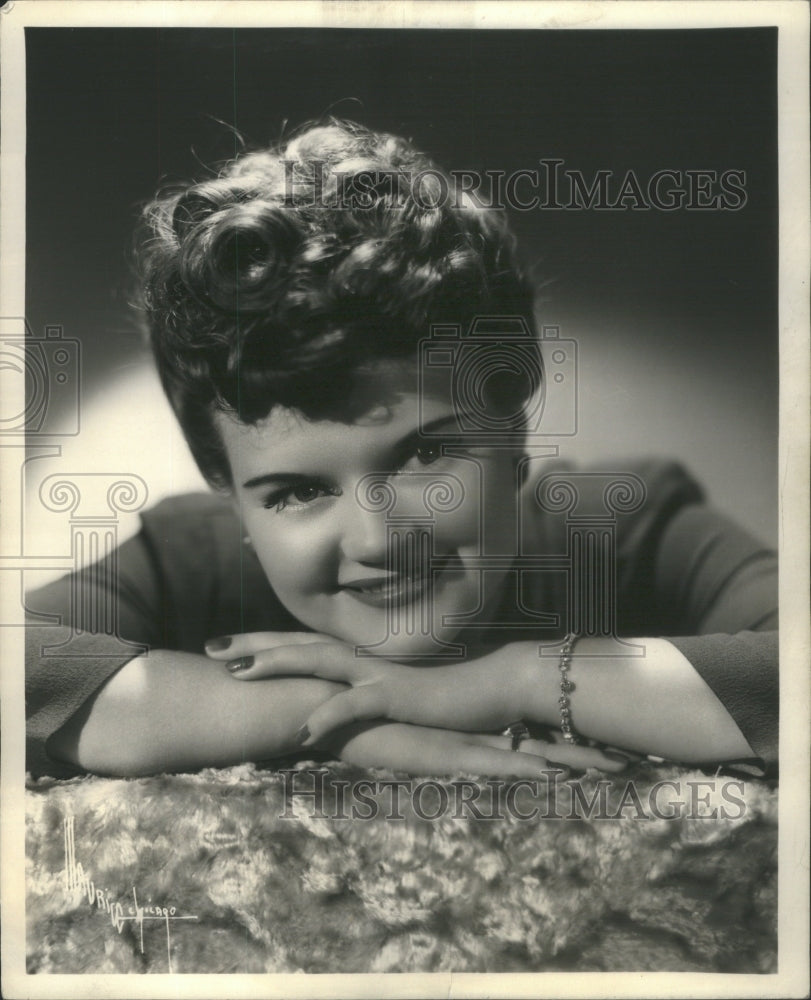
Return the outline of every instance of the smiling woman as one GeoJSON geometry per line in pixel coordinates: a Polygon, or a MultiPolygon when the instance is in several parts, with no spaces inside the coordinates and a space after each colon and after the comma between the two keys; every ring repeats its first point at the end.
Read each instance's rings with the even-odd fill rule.
{"type": "MultiPolygon", "coordinates": [[[[504,213],[477,203],[408,142],[343,121],[303,129],[281,146],[237,157],[217,178],[162,194],[145,211],[141,259],[144,311],[161,380],[201,471],[219,496],[167,500],[143,516],[143,531],[114,555],[121,637],[150,647],[149,655],[100,659],[93,634],[80,636],[84,656],[40,658],[37,628],[30,629],[31,769],[139,774],[269,758],[314,744],[354,762],[422,773],[536,774],[548,763],[617,771],[637,753],[699,763],[776,764],[776,568],[773,554],[706,505],[695,481],[675,462],[653,461],[579,472],[551,465],[539,429],[571,361],[563,340],[553,350],[554,375],[544,384],[530,286],[518,265],[504,213]],[[347,178],[357,178],[365,197],[347,198],[347,178]],[[431,199],[426,175],[444,178],[431,199]],[[499,733],[520,718],[526,728],[499,733]]],[[[69,594],[115,578],[91,569],[31,596],[29,607],[70,621],[69,594]]]]}

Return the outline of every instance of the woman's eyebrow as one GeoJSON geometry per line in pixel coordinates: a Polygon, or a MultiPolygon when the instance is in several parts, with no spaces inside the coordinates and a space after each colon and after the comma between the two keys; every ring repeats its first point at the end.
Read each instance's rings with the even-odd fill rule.
{"type": "Polygon", "coordinates": [[[427,436],[435,436],[448,425],[452,425],[458,428],[459,422],[456,413],[451,413],[427,422],[422,423],[393,443],[390,450],[394,454],[401,452],[415,442],[423,439],[427,436]]]}
{"type": "Polygon", "coordinates": [[[299,473],[294,473],[280,472],[278,473],[267,473],[252,478],[242,484],[242,488],[247,489],[255,488],[259,486],[274,484],[293,484],[301,482],[308,482],[312,481],[314,477],[310,475],[299,473]]]}

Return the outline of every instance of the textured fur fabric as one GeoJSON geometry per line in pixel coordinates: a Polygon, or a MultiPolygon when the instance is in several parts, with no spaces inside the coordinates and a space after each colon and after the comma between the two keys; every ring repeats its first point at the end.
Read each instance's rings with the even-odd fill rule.
{"type": "MultiPolygon", "coordinates": [[[[398,800],[404,819],[391,819],[392,789],[366,788],[366,805],[354,794],[357,780],[380,777],[333,762],[319,772],[286,773],[250,766],[144,779],[43,779],[29,784],[27,816],[27,968],[34,973],[480,972],[613,970],[771,972],[776,970],[776,790],[763,782],[718,778],[708,791],[706,774],[644,765],[610,783],[597,774],[583,776],[578,786],[588,802],[603,784],[611,818],[584,812],[561,785],[555,797],[516,787],[502,819],[473,818],[459,803],[459,782],[428,782],[417,799],[408,791],[427,779],[412,779],[398,800]],[[680,801],[689,805],[679,818],[657,818],[649,808],[655,786],[661,813],[680,801]],[[537,806],[552,818],[520,819],[537,806]],[[318,781],[323,793],[318,800],[306,794],[318,781]],[[372,819],[351,818],[352,807],[364,815],[378,810],[372,819]]],[[[476,788],[499,810],[492,785],[470,781],[462,798],[476,788]]]]}

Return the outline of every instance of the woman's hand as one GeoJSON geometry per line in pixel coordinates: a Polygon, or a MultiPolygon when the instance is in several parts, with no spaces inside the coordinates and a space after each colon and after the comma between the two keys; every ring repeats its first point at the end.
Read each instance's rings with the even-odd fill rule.
{"type": "MultiPolygon", "coordinates": [[[[474,660],[442,666],[409,666],[374,657],[358,656],[353,648],[331,637],[310,633],[253,633],[230,637],[228,649],[221,651],[209,644],[209,656],[228,660],[227,666],[235,678],[246,681],[283,676],[312,676],[349,686],[312,712],[301,732],[301,745],[313,745],[330,733],[353,722],[383,718],[427,726],[470,732],[499,730],[524,715],[528,683],[526,656],[507,646],[474,660]]],[[[533,721],[553,722],[555,717],[533,721]]]]}
{"type": "Polygon", "coordinates": [[[317,707],[298,732],[299,746],[326,746],[354,763],[424,774],[469,773],[534,777],[548,764],[582,770],[590,767],[612,772],[624,770],[629,755],[612,755],[595,748],[534,740],[522,741],[519,752],[510,751],[510,739],[486,731],[500,730],[523,715],[527,702],[524,686],[533,680],[527,673],[527,649],[506,646],[472,661],[443,666],[411,667],[377,658],[357,656],[353,648],[331,637],[310,633],[256,633],[232,636],[226,650],[209,647],[210,656],[226,661],[234,677],[246,681],[291,675],[316,677],[348,685],[317,707]],[[389,719],[413,725],[368,725],[367,720],[389,719]]]}
{"type": "Polygon", "coordinates": [[[596,748],[528,739],[520,743],[520,751],[510,751],[510,738],[492,734],[464,733],[398,723],[362,724],[352,725],[329,736],[324,745],[342,759],[365,768],[384,768],[413,775],[454,776],[466,774],[484,777],[507,777],[537,780],[547,771],[558,771],[563,781],[570,771],[582,771],[591,768],[614,773],[622,772],[630,761],[626,758],[612,758],[596,748]]]}

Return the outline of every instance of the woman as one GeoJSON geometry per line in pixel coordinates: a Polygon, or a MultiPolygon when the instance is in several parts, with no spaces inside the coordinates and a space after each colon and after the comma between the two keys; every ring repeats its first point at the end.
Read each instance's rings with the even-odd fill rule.
{"type": "MultiPolygon", "coordinates": [[[[215,179],[161,196],[147,209],[141,255],[144,306],[159,373],[190,446],[215,495],[168,500],[143,516],[143,531],[117,553],[119,635],[149,647],[148,656],[96,657],[93,635],[84,636],[86,656],[40,658],[38,629],[30,628],[29,765],[36,771],[141,774],[270,758],[314,746],[360,764],[423,773],[536,774],[548,764],[615,771],[640,752],[692,763],[776,762],[776,570],[774,556],[703,503],[699,488],[680,467],[664,462],[639,463],[627,474],[640,488],[640,503],[616,519],[616,596],[608,576],[610,628],[567,637],[566,518],[549,503],[525,449],[542,372],[534,339],[533,294],[516,261],[511,235],[501,214],[480,207],[408,142],[342,121],[304,130],[284,147],[243,155],[215,179]],[[457,389],[463,335],[482,336],[486,372],[467,395],[457,389]],[[543,740],[504,727],[521,719],[543,740]]],[[[67,617],[68,580],[30,596],[30,608],[67,617]]]]}

